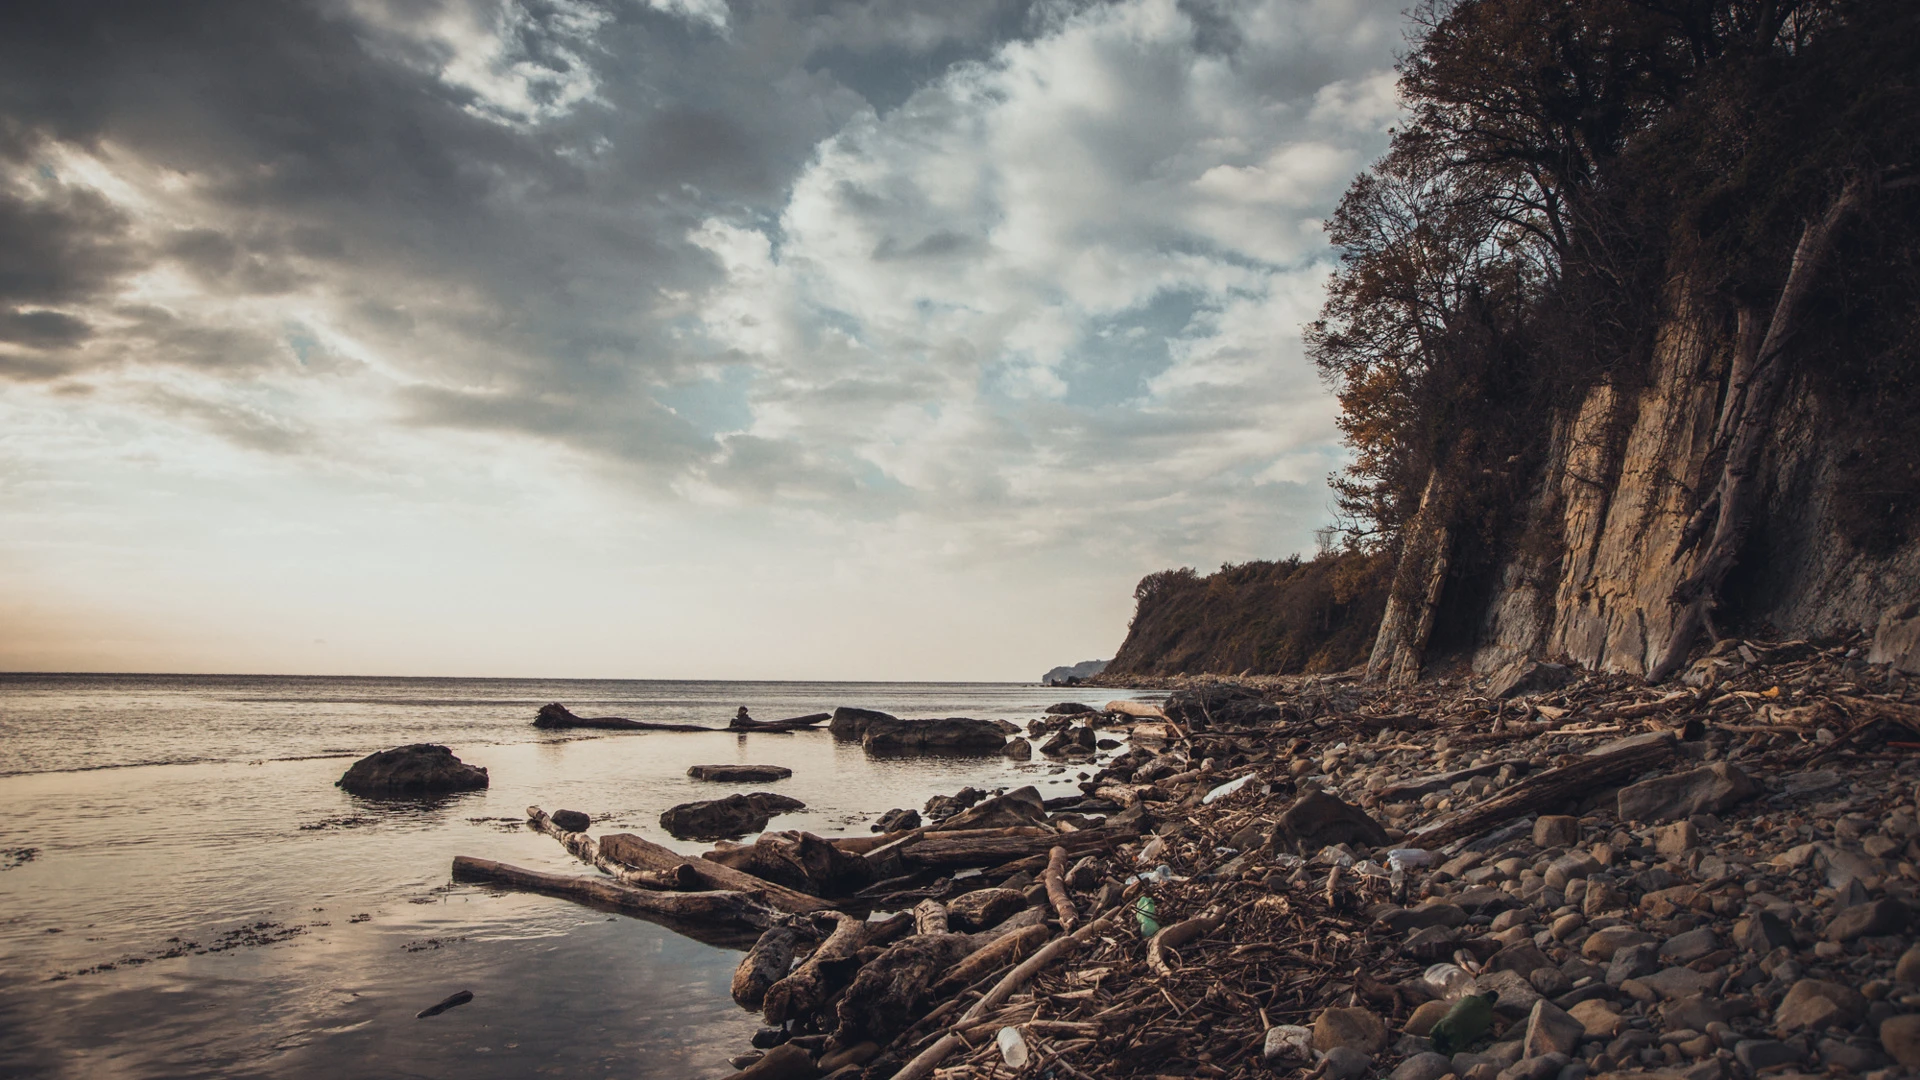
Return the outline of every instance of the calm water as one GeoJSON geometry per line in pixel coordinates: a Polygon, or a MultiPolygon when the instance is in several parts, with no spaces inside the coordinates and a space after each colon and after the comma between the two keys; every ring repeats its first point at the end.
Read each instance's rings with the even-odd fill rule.
{"type": "Polygon", "coordinates": [[[597,831],[634,831],[689,852],[704,848],[666,838],[656,820],[666,806],[743,788],[688,780],[689,764],[743,761],[791,766],[794,778],[761,787],[803,799],[809,807],[772,823],[831,835],[863,832],[878,813],[966,785],[1038,783],[1047,795],[1070,792],[1075,773],[997,758],[874,760],[825,734],[551,733],[530,726],[537,706],[560,700],[579,713],[722,725],[741,703],[763,720],[858,704],[904,715],[1029,719],[1066,692],[1028,685],[783,683],[0,675],[0,1019],[0,1075],[62,1077],[519,1077],[523,1076],[724,1077],[756,1025],[726,993],[737,953],[560,901],[449,884],[451,857],[465,853],[553,871],[586,872],[552,841],[519,825],[527,804],[591,812],[597,831]],[[492,788],[431,803],[385,804],[349,796],[332,785],[352,758],[399,743],[440,742],[490,771],[492,788]],[[426,1021],[412,1014],[461,988],[475,1001],[426,1021]]]}

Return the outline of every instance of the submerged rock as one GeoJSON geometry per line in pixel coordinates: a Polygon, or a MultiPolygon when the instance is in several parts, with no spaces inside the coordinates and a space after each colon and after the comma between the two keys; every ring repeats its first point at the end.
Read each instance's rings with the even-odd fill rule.
{"type": "Polygon", "coordinates": [[[754,793],[747,795],[734,794],[721,799],[699,801],[678,805],[664,812],[659,819],[662,827],[674,837],[685,840],[712,840],[729,838],[763,830],[773,815],[804,808],[802,801],[770,793],[754,793]]]}
{"type": "Polygon", "coordinates": [[[688,770],[688,776],[697,780],[723,782],[767,782],[789,778],[794,774],[790,768],[773,765],[729,764],[692,765],[688,770]]]}
{"type": "Polygon", "coordinates": [[[359,795],[417,795],[485,789],[489,782],[486,768],[462,763],[447,746],[435,744],[412,744],[372,754],[354,763],[337,782],[337,786],[359,795]]]}
{"type": "Polygon", "coordinates": [[[860,737],[864,749],[872,755],[897,755],[921,753],[988,754],[1001,752],[1006,742],[1006,730],[996,721],[967,718],[917,719],[905,720],[890,718],[868,720],[860,737]]]}

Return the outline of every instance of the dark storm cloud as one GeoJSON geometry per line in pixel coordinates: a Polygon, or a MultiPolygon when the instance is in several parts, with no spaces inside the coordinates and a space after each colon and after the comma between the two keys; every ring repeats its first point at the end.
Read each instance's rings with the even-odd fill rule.
{"type": "Polygon", "coordinates": [[[975,0],[935,6],[898,0],[733,3],[724,29],[691,15],[700,5],[619,0],[172,0],[79,0],[5,6],[0,18],[0,146],[15,183],[0,192],[0,377],[40,378],[141,364],[248,373],[286,362],[288,350],[262,329],[221,326],[222,314],[140,307],[111,315],[116,290],[142,270],[173,269],[212,296],[274,298],[321,287],[344,303],[353,327],[402,349],[409,374],[457,388],[406,411],[416,423],[519,432],[674,468],[701,442],[643,389],[686,381],[717,358],[675,333],[666,297],[693,295],[717,280],[712,256],[685,240],[711,216],[771,220],[815,145],[863,108],[900,101],[914,84],[956,60],[979,57],[1032,23],[1025,2],[975,0]],[[200,219],[157,225],[49,166],[63,150],[103,153],[178,180],[200,219]],[[567,401],[564,424],[540,403],[567,401]]]}

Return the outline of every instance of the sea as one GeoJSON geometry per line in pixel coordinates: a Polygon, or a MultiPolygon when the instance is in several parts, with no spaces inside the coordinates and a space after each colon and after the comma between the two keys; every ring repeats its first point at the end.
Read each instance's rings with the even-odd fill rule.
{"type": "MultiPolygon", "coordinates": [[[[907,717],[969,716],[1027,722],[1069,692],[1033,684],[766,682],[0,674],[0,1077],[114,1078],[269,1077],[726,1077],[759,1024],[727,994],[740,944],[698,941],[655,924],[554,899],[450,882],[451,859],[466,854],[554,872],[594,873],[524,824],[527,806],[587,811],[597,832],[631,831],[692,854],[708,846],[667,837],[657,819],[670,805],[744,789],[688,779],[694,763],[778,764],[795,770],[791,779],[744,788],[789,794],[807,804],[769,827],[862,836],[881,813],[961,788],[1036,784],[1046,796],[1070,793],[1082,767],[996,757],[874,759],[823,730],[784,734],[721,731],[741,704],[763,721],[859,705],[907,717]],[[383,748],[440,742],[491,773],[488,790],[422,801],[363,800],[334,785],[351,760],[383,748]],[[557,700],[579,714],[710,725],[714,732],[545,731],[531,726],[537,707],[557,700]],[[415,1013],[463,989],[473,1001],[425,1020],[415,1013]]],[[[1100,690],[1100,698],[1161,695],[1100,690]]]]}

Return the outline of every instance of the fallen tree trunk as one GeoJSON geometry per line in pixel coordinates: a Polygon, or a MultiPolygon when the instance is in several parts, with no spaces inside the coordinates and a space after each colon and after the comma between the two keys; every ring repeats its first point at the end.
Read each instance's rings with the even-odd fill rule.
{"type": "Polygon", "coordinates": [[[777,1026],[815,1011],[852,978],[858,965],[857,951],[865,942],[866,935],[863,921],[835,913],[836,925],[832,932],[798,968],[773,984],[766,992],[763,1003],[763,1016],[768,1024],[777,1026]]]}
{"type": "Polygon", "coordinates": [[[599,877],[550,874],[474,857],[458,856],[453,861],[454,880],[489,884],[581,901],[629,914],[663,917],[701,923],[731,923],[764,929],[780,920],[780,914],[742,893],[729,891],[685,892],[660,892],[634,888],[599,877]]]}
{"type": "Polygon", "coordinates": [[[1457,813],[1431,829],[1411,835],[1406,842],[1431,850],[1460,839],[1475,836],[1525,813],[1551,808],[1599,787],[1617,784],[1670,755],[1674,741],[1671,731],[1636,737],[1611,750],[1602,746],[1571,765],[1536,774],[1481,803],[1457,813]]]}
{"type": "Polygon", "coordinates": [[[617,717],[581,717],[573,713],[560,703],[550,703],[539,710],[533,723],[537,727],[550,729],[588,728],[593,729],[678,731],[687,732],[712,731],[716,729],[699,725],[646,722],[617,717]]]}
{"type": "Polygon", "coordinates": [[[902,851],[901,858],[906,862],[927,866],[952,867],[970,867],[992,865],[1037,855],[1046,855],[1056,844],[1066,849],[1069,854],[1079,854],[1111,846],[1120,836],[1115,833],[1099,829],[1063,834],[948,839],[928,836],[902,851]]]}
{"type": "Polygon", "coordinates": [[[569,831],[554,825],[548,815],[539,806],[529,806],[527,810],[529,823],[535,830],[551,836],[577,858],[604,871],[622,884],[638,888],[662,890],[691,890],[698,887],[700,881],[689,866],[683,866],[659,870],[630,868],[607,858],[599,849],[598,843],[587,833],[569,831]]]}
{"type": "Polygon", "coordinates": [[[793,958],[802,938],[794,927],[785,925],[768,928],[738,965],[731,981],[730,992],[733,999],[743,1009],[760,1010],[769,989],[789,972],[793,958]]]}
{"type": "Polygon", "coordinates": [[[603,836],[599,842],[599,850],[606,857],[623,866],[678,872],[677,867],[688,866],[699,883],[709,888],[738,891],[763,903],[787,912],[802,914],[831,910],[836,906],[829,901],[808,895],[717,863],[702,859],[691,859],[635,835],[622,833],[603,836]]]}
{"type": "Polygon", "coordinates": [[[812,728],[831,719],[831,713],[819,713],[804,716],[771,721],[758,721],[736,718],[729,723],[728,731],[787,732],[812,728]]]}

